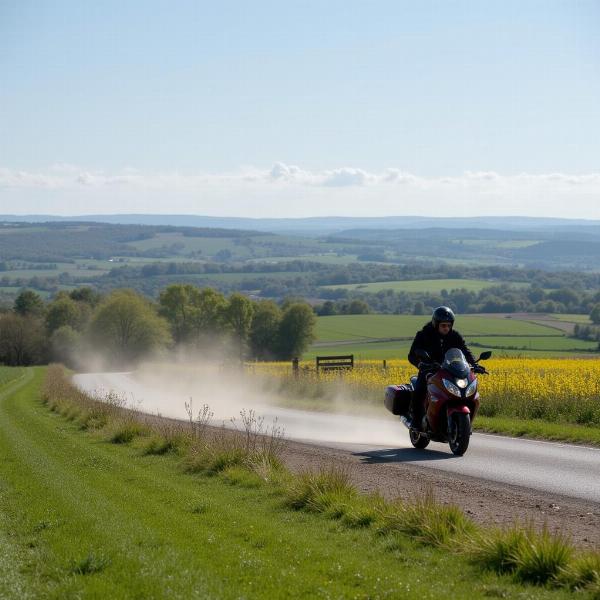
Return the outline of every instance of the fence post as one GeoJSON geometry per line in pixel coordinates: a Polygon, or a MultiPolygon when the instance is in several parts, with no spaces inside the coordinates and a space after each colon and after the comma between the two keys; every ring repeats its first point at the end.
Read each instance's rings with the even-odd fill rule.
{"type": "Polygon", "coordinates": [[[386,359],[383,359],[383,370],[387,370],[387,363],[386,359]]]}
{"type": "Polygon", "coordinates": [[[294,377],[296,377],[297,378],[299,374],[299,359],[296,357],[292,359],[292,368],[294,377]]]}

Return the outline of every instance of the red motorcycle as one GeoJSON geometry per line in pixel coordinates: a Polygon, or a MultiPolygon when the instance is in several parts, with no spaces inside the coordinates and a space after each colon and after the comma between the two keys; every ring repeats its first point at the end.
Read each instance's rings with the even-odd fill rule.
{"type": "Polygon", "coordinates": [[[417,350],[417,355],[422,361],[419,365],[419,371],[426,371],[427,383],[427,391],[424,401],[424,415],[421,431],[413,428],[409,416],[410,399],[417,377],[413,376],[409,385],[391,386],[386,387],[385,407],[394,414],[400,416],[401,420],[409,430],[409,434],[412,445],[416,448],[423,449],[432,441],[448,443],[453,454],[461,456],[465,453],[468,447],[472,430],[472,423],[477,413],[480,403],[477,374],[487,374],[485,368],[477,363],[491,358],[491,351],[483,352],[473,367],[468,363],[460,349],[452,348],[446,352],[442,365],[431,361],[430,355],[421,350],[417,350]]]}

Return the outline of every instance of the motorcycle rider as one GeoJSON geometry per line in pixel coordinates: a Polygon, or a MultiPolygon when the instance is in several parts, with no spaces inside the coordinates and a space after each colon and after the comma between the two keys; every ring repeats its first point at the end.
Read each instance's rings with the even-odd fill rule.
{"type": "MultiPolygon", "coordinates": [[[[427,323],[416,335],[411,346],[408,357],[409,362],[417,368],[422,361],[416,354],[416,350],[422,350],[428,353],[431,362],[442,363],[446,352],[451,348],[456,348],[460,349],[471,366],[475,366],[476,360],[458,331],[453,329],[455,318],[453,311],[449,307],[441,306],[433,310],[431,322],[427,323]]],[[[411,426],[418,430],[422,430],[422,425],[424,406],[424,400],[427,390],[427,370],[419,369],[418,377],[411,398],[411,426]]]]}

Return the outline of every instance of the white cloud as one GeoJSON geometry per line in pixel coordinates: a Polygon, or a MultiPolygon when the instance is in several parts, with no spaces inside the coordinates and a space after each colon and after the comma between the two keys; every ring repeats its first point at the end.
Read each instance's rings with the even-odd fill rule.
{"type": "Polygon", "coordinates": [[[557,173],[504,175],[493,171],[470,171],[451,177],[421,177],[396,168],[373,172],[355,167],[311,171],[278,161],[269,169],[246,167],[227,173],[145,172],[129,167],[113,172],[94,170],[70,164],[53,165],[37,172],[0,168],[0,214],[27,213],[78,214],[121,212],[193,213],[198,214],[232,216],[302,216],[344,214],[349,215],[447,214],[450,206],[452,215],[527,215],[600,218],[600,173],[576,174],[557,173]]]}

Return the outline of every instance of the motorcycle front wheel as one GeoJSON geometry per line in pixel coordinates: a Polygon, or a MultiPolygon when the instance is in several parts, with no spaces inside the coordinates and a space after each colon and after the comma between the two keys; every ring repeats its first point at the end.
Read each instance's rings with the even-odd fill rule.
{"type": "Polygon", "coordinates": [[[470,439],[471,429],[470,415],[463,413],[454,413],[451,418],[449,437],[449,445],[451,450],[454,455],[461,456],[465,453],[468,447],[470,439]]]}
{"type": "Polygon", "coordinates": [[[418,449],[423,449],[428,446],[430,441],[429,438],[421,434],[413,429],[410,429],[409,434],[410,440],[413,446],[418,449]]]}

